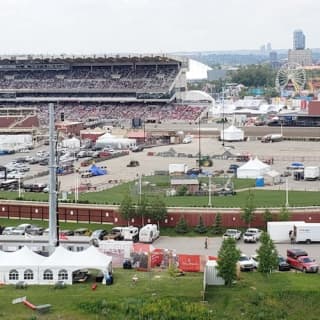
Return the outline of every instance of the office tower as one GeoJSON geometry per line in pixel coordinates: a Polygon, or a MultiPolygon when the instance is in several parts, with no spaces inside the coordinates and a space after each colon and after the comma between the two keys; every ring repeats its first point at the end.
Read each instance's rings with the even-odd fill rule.
{"type": "Polygon", "coordinates": [[[305,48],[305,36],[302,30],[295,30],[293,36],[293,49],[296,50],[304,50],[305,48]]]}

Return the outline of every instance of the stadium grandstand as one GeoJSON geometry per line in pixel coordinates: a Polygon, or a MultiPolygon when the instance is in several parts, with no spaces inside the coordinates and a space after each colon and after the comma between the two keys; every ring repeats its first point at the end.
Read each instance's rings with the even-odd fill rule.
{"type": "MultiPolygon", "coordinates": [[[[30,119],[25,123],[33,127],[38,125],[47,127],[48,121],[48,103],[55,103],[57,116],[63,111],[66,120],[97,123],[107,120],[130,120],[134,118],[141,118],[147,121],[194,121],[199,118],[204,110],[204,106],[183,104],[183,97],[186,91],[186,74],[188,67],[188,60],[162,55],[164,56],[92,56],[88,57],[68,56],[45,57],[41,56],[13,56],[0,58],[0,110],[0,118],[3,113],[10,112],[10,116],[14,116],[20,110],[29,109],[34,118],[34,124],[30,119]],[[36,112],[39,122],[35,119],[36,112]]],[[[23,127],[24,122],[18,118],[15,125],[7,119],[8,127],[19,125],[23,127]]],[[[27,118],[32,117],[28,113],[27,118]]]]}

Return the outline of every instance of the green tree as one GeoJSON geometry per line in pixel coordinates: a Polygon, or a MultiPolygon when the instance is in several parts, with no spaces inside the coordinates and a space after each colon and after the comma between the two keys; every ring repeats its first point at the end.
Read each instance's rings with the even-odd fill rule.
{"type": "Polygon", "coordinates": [[[179,233],[187,233],[188,231],[188,226],[186,221],[184,217],[182,216],[181,216],[175,228],[176,232],[179,233]]]}
{"type": "Polygon", "coordinates": [[[291,216],[291,214],[286,206],[282,206],[282,207],[279,213],[279,220],[282,221],[289,221],[289,220],[291,216]]]}
{"type": "Polygon", "coordinates": [[[199,224],[197,225],[196,226],[194,230],[196,232],[202,234],[207,232],[207,229],[203,221],[203,218],[200,214],[199,219],[199,224]]]}
{"type": "Polygon", "coordinates": [[[230,287],[234,281],[237,277],[237,263],[240,257],[240,251],[241,250],[237,249],[235,239],[231,238],[228,238],[223,241],[218,253],[218,258],[217,262],[218,266],[218,275],[222,277],[225,281],[225,285],[230,287]]]}
{"type": "Polygon", "coordinates": [[[212,227],[212,233],[215,234],[221,234],[223,233],[222,222],[222,217],[220,212],[216,212],[218,213],[215,216],[215,221],[212,227]]]}
{"type": "Polygon", "coordinates": [[[275,247],[274,243],[267,232],[263,232],[260,238],[261,244],[259,248],[257,250],[259,265],[258,266],[258,271],[264,274],[269,274],[278,267],[278,253],[275,247]]]}
{"type": "Polygon", "coordinates": [[[164,220],[167,216],[167,208],[164,200],[162,197],[158,196],[159,197],[154,197],[150,202],[149,208],[148,211],[148,217],[149,217],[154,220],[157,221],[159,228],[159,222],[164,220]]]}
{"type": "Polygon", "coordinates": [[[255,213],[255,208],[256,210],[254,203],[254,195],[252,191],[250,190],[249,189],[248,195],[246,199],[245,206],[241,211],[241,219],[246,223],[249,228],[250,226],[252,221],[253,221],[255,213]]]}
{"type": "Polygon", "coordinates": [[[187,194],[188,190],[187,186],[185,185],[181,186],[177,189],[177,196],[185,196],[187,194]]]}
{"type": "Polygon", "coordinates": [[[265,223],[266,226],[267,224],[268,221],[272,221],[273,219],[273,217],[271,212],[267,207],[263,213],[263,220],[265,223]]]}
{"type": "Polygon", "coordinates": [[[136,216],[137,216],[141,217],[142,225],[144,225],[144,218],[148,216],[149,202],[147,196],[144,194],[142,194],[137,207],[136,209],[137,213],[136,216]]]}
{"type": "Polygon", "coordinates": [[[129,220],[136,216],[136,212],[135,207],[133,203],[133,201],[129,193],[126,193],[120,205],[119,210],[120,213],[123,218],[123,219],[127,220],[129,226],[129,220]]]}

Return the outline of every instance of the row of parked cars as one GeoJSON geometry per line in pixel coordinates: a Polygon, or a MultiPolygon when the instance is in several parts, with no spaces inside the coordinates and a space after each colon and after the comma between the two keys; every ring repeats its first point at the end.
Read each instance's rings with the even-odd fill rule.
{"type": "Polygon", "coordinates": [[[243,236],[241,231],[237,229],[227,229],[225,233],[223,235],[223,239],[230,238],[230,237],[236,240],[239,240],[243,237],[244,242],[249,243],[255,243],[259,240],[262,233],[262,230],[255,228],[249,228],[244,232],[243,236]]]}

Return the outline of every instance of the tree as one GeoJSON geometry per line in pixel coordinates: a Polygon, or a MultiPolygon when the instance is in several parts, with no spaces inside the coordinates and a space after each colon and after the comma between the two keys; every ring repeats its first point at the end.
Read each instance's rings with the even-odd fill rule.
{"type": "Polygon", "coordinates": [[[177,196],[184,196],[188,193],[188,189],[186,185],[182,185],[184,186],[180,186],[177,190],[177,196]]]}
{"type": "Polygon", "coordinates": [[[223,233],[222,224],[222,217],[220,212],[216,212],[218,213],[215,216],[215,221],[212,227],[212,233],[215,234],[221,234],[223,233]]]}
{"type": "Polygon", "coordinates": [[[159,222],[164,220],[167,216],[167,208],[165,202],[162,197],[157,196],[159,197],[154,197],[150,202],[148,216],[149,217],[154,220],[157,221],[159,228],[159,222]]]}
{"type": "Polygon", "coordinates": [[[218,275],[222,277],[225,281],[225,285],[230,287],[234,281],[237,277],[237,263],[240,257],[240,250],[236,246],[236,240],[230,237],[223,240],[222,244],[219,250],[217,263],[218,275]]]}
{"type": "Polygon", "coordinates": [[[175,228],[176,232],[179,233],[187,233],[188,231],[188,226],[186,221],[184,217],[182,216],[181,216],[175,228]]]}
{"type": "Polygon", "coordinates": [[[241,217],[242,219],[247,225],[249,228],[251,223],[254,218],[255,210],[256,209],[254,205],[254,195],[250,189],[247,197],[245,206],[242,210],[241,217]]]}
{"type": "Polygon", "coordinates": [[[203,218],[200,214],[199,219],[199,224],[197,225],[196,226],[194,230],[196,232],[202,234],[207,232],[207,230],[206,225],[205,227],[203,220],[203,218]]]}
{"type": "Polygon", "coordinates": [[[137,216],[141,217],[142,223],[143,226],[144,224],[144,217],[148,216],[148,209],[149,203],[148,199],[145,194],[142,194],[140,199],[136,210],[137,212],[137,216]]]}
{"type": "Polygon", "coordinates": [[[272,221],[273,217],[271,211],[269,209],[265,209],[265,211],[263,213],[263,220],[265,223],[266,225],[268,221],[272,221]]]}
{"type": "Polygon", "coordinates": [[[279,213],[279,220],[282,221],[288,221],[290,218],[291,214],[288,209],[287,207],[283,206],[282,207],[279,213]]]}
{"type": "Polygon", "coordinates": [[[123,219],[127,220],[129,226],[129,220],[136,216],[136,211],[133,203],[133,201],[129,193],[126,193],[120,205],[119,210],[120,213],[123,218],[123,219]]]}
{"type": "Polygon", "coordinates": [[[269,274],[278,267],[278,253],[272,240],[267,232],[263,232],[260,238],[261,244],[259,248],[257,250],[259,265],[258,266],[258,271],[264,274],[269,274]]]}

